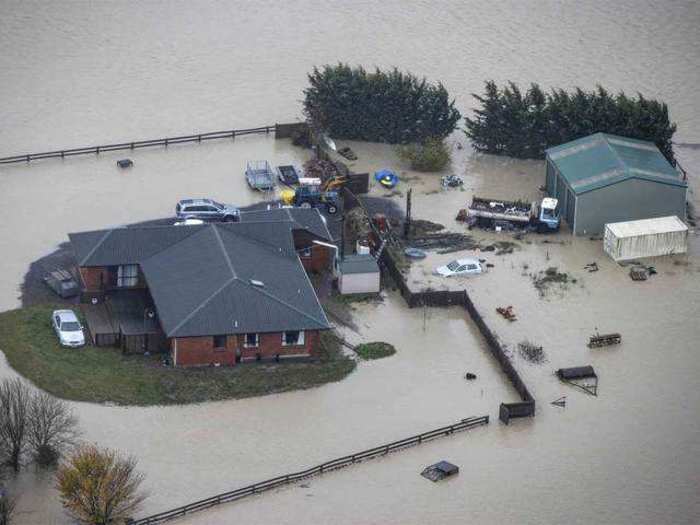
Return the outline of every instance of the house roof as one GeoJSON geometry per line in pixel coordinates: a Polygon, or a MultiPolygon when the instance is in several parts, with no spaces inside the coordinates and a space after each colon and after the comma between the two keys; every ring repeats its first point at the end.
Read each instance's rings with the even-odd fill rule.
{"type": "Polygon", "coordinates": [[[324,240],[329,241],[333,240],[331,233],[329,231],[325,217],[315,208],[297,208],[286,207],[247,211],[242,211],[240,215],[241,222],[288,222],[292,224],[294,229],[303,229],[324,240]]]}
{"type": "Polygon", "coordinates": [[[573,191],[578,194],[584,193],[633,178],[682,187],[687,186],[680,173],[670,164],[653,143],[604,133],[597,133],[546,150],[547,158],[554,163],[573,191]]]}
{"type": "Polygon", "coordinates": [[[372,255],[366,254],[349,255],[344,257],[340,264],[340,270],[342,274],[379,273],[379,268],[376,260],[372,255]]]}
{"type": "Polygon", "coordinates": [[[323,329],[329,328],[328,321],[305,271],[294,249],[292,238],[293,225],[288,221],[221,223],[196,226],[169,226],[128,228],[69,234],[80,266],[139,264],[156,306],[162,327],[168,337],[181,337],[239,333],[323,329]]]}

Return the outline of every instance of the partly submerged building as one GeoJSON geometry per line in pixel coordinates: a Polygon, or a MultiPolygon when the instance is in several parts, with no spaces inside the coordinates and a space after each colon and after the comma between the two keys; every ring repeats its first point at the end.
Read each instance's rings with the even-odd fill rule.
{"type": "Polygon", "coordinates": [[[653,143],[602,133],[601,132],[546,150],[546,188],[549,195],[558,199],[560,212],[575,234],[598,234],[603,232],[605,224],[609,223],[674,215],[685,219],[687,183],[682,174],[672,166],[653,143]]]}
{"type": "Polygon", "coordinates": [[[89,330],[95,344],[118,344],[126,351],[168,351],[175,366],[202,365],[233,365],[239,361],[314,356],[318,346],[320,331],[328,329],[329,324],[305,269],[322,268],[331,258],[314,240],[328,242],[332,239],[322,217],[316,209],[267,210],[242,215],[241,222],[180,226],[125,227],[69,234],[83,286],[84,310],[89,330]]]}

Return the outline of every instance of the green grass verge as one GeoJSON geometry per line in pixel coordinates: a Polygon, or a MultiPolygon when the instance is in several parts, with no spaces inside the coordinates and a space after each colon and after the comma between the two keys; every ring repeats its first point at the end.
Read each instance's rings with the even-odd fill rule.
{"type": "Polygon", "coordinates": [[[60,398],[79,401],[98,402],[110,402],[122,405],[139,405],[180,404],[256,396],[293,390],[310,388],[341,380],[355,369],[355,361],[343,355],[338,343],[328,334],[322,334],[320,358],[312,362],[254,363],[227,368],[210,368],[177,369],[160,366],[161,356],[125,356],[117,348],[87,346],[79,349],[67,349],[59,346],[50,324],[51,313],[56,307],[52,305],[41,305],[0,313],[0,349],[15,370],[41,388],[60,398]]]}
{"type": "Polygon", "coordinates": [[[396,353],[396,349],[393,345],[383,342],[371,342],[358,345],[356,348],[356,352],[361,358],[370,360],[384,358],[392,355],[396,353]]]}

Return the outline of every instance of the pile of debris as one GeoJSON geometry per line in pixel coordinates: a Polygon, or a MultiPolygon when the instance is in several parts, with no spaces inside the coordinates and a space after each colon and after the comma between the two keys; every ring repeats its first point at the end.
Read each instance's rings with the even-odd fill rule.
{"type": "Polygon", "coordinates": [[[531,363],[538,364],[546,362],[547,360],[542,346],[537,346],[526,340],[518,343],[519,352],[522,358],[531,363]]]}
{"type": "Polygon", "coordinates": [[[513,307],[514,306],[510,305],[506,307],[497,307],[496,310],[499,314],[512,323],[518,319],[513,311],[513,307]]]}
{"type": "Polygon", "coordinates": [[[322,159],[311,159],[304,164],[304,176],[308,178],[317,178],[324,181],[340,175],[336,165],[329,161],[322,159]]]}
{"type": "Polygon", "coordinates": [[[553,284],[558,284],[564,288],[569,282],[576,283],[576,279],[570,279],[568,273],[560,273],[557,267],[549,267],[544,271],[532,276],[534,286],[539,291],[540,297],[544,297],[549,286],[553,284]]]}
{"type": "Polygon", "coordinates": [[[452,232],[427,234],[421,237],[411,239],[411,245],[416,248],[431,250],[436,250],[440,254],[446,254],[466,250],[473,250],[479,247],[479,243],[470,236],[464,234],[452,232]]]}

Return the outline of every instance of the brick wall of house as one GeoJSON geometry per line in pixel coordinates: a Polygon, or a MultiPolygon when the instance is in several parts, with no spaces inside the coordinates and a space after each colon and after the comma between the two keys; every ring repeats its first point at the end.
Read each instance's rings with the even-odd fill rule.
{"type": "Polygon", "coordinates": [[[107,267],[80,267],[79,271],[84,288],[84,291],[91,292],[95,292],[102,291],[104,287],[104,284],[111,282],[111,273],[107,267]]]}
{"type": "Polygon", "coordinates": [[[304,344],[296,346],[282,346],[282,333],[271,333],[259,334],[257,347],[244,347],[245,335],[228,335],[226,348],[217,349],[213,348],[213,337],[198,337],[176,338],[171,339],[171,356],[176,366],[209,366],[217,363],[223,366],[235,366],[237,353],[240,353],[240,361],[271,360],[278,356],[282,358],[286,356],[318,356],[319,331],[305,331],[304,336],[304,344]]]}
{"type": "Polygon", "coordinates": [[[214,348],[214,338],[210,336],[197,337],[175,338],[171,338],[171,356],[176,366],[208,366],[212,365],[231,366],[235,365],[236,361],[236,350],[238,346],[238,338],[234,335],[226,337],[226,346],[221,348],[214,348]]]}
{"type": "Polygon", "coordinates": [[[318,245],[311,245],[311,256],[300,256],[301,261],[303,266],[307,271],[315,273],[320,273],[331,269],[332,252],[334,251],[330,248],[318,245]]]}
{"type": "Polygon", "coordinates": [[[240,335],[240,348],[241,360],[245,361],[252,360],[257,360],[259,355],[261,359],[273,359],[277,356],[313,356],[317,355],[318,347],[318,331],[306,331],[304,334],[304,345],[286,346],[282,346],[282,333],[269,333],[259,334],[258,346],[253,348],[244,346],[244,336],[240,335]]]}

